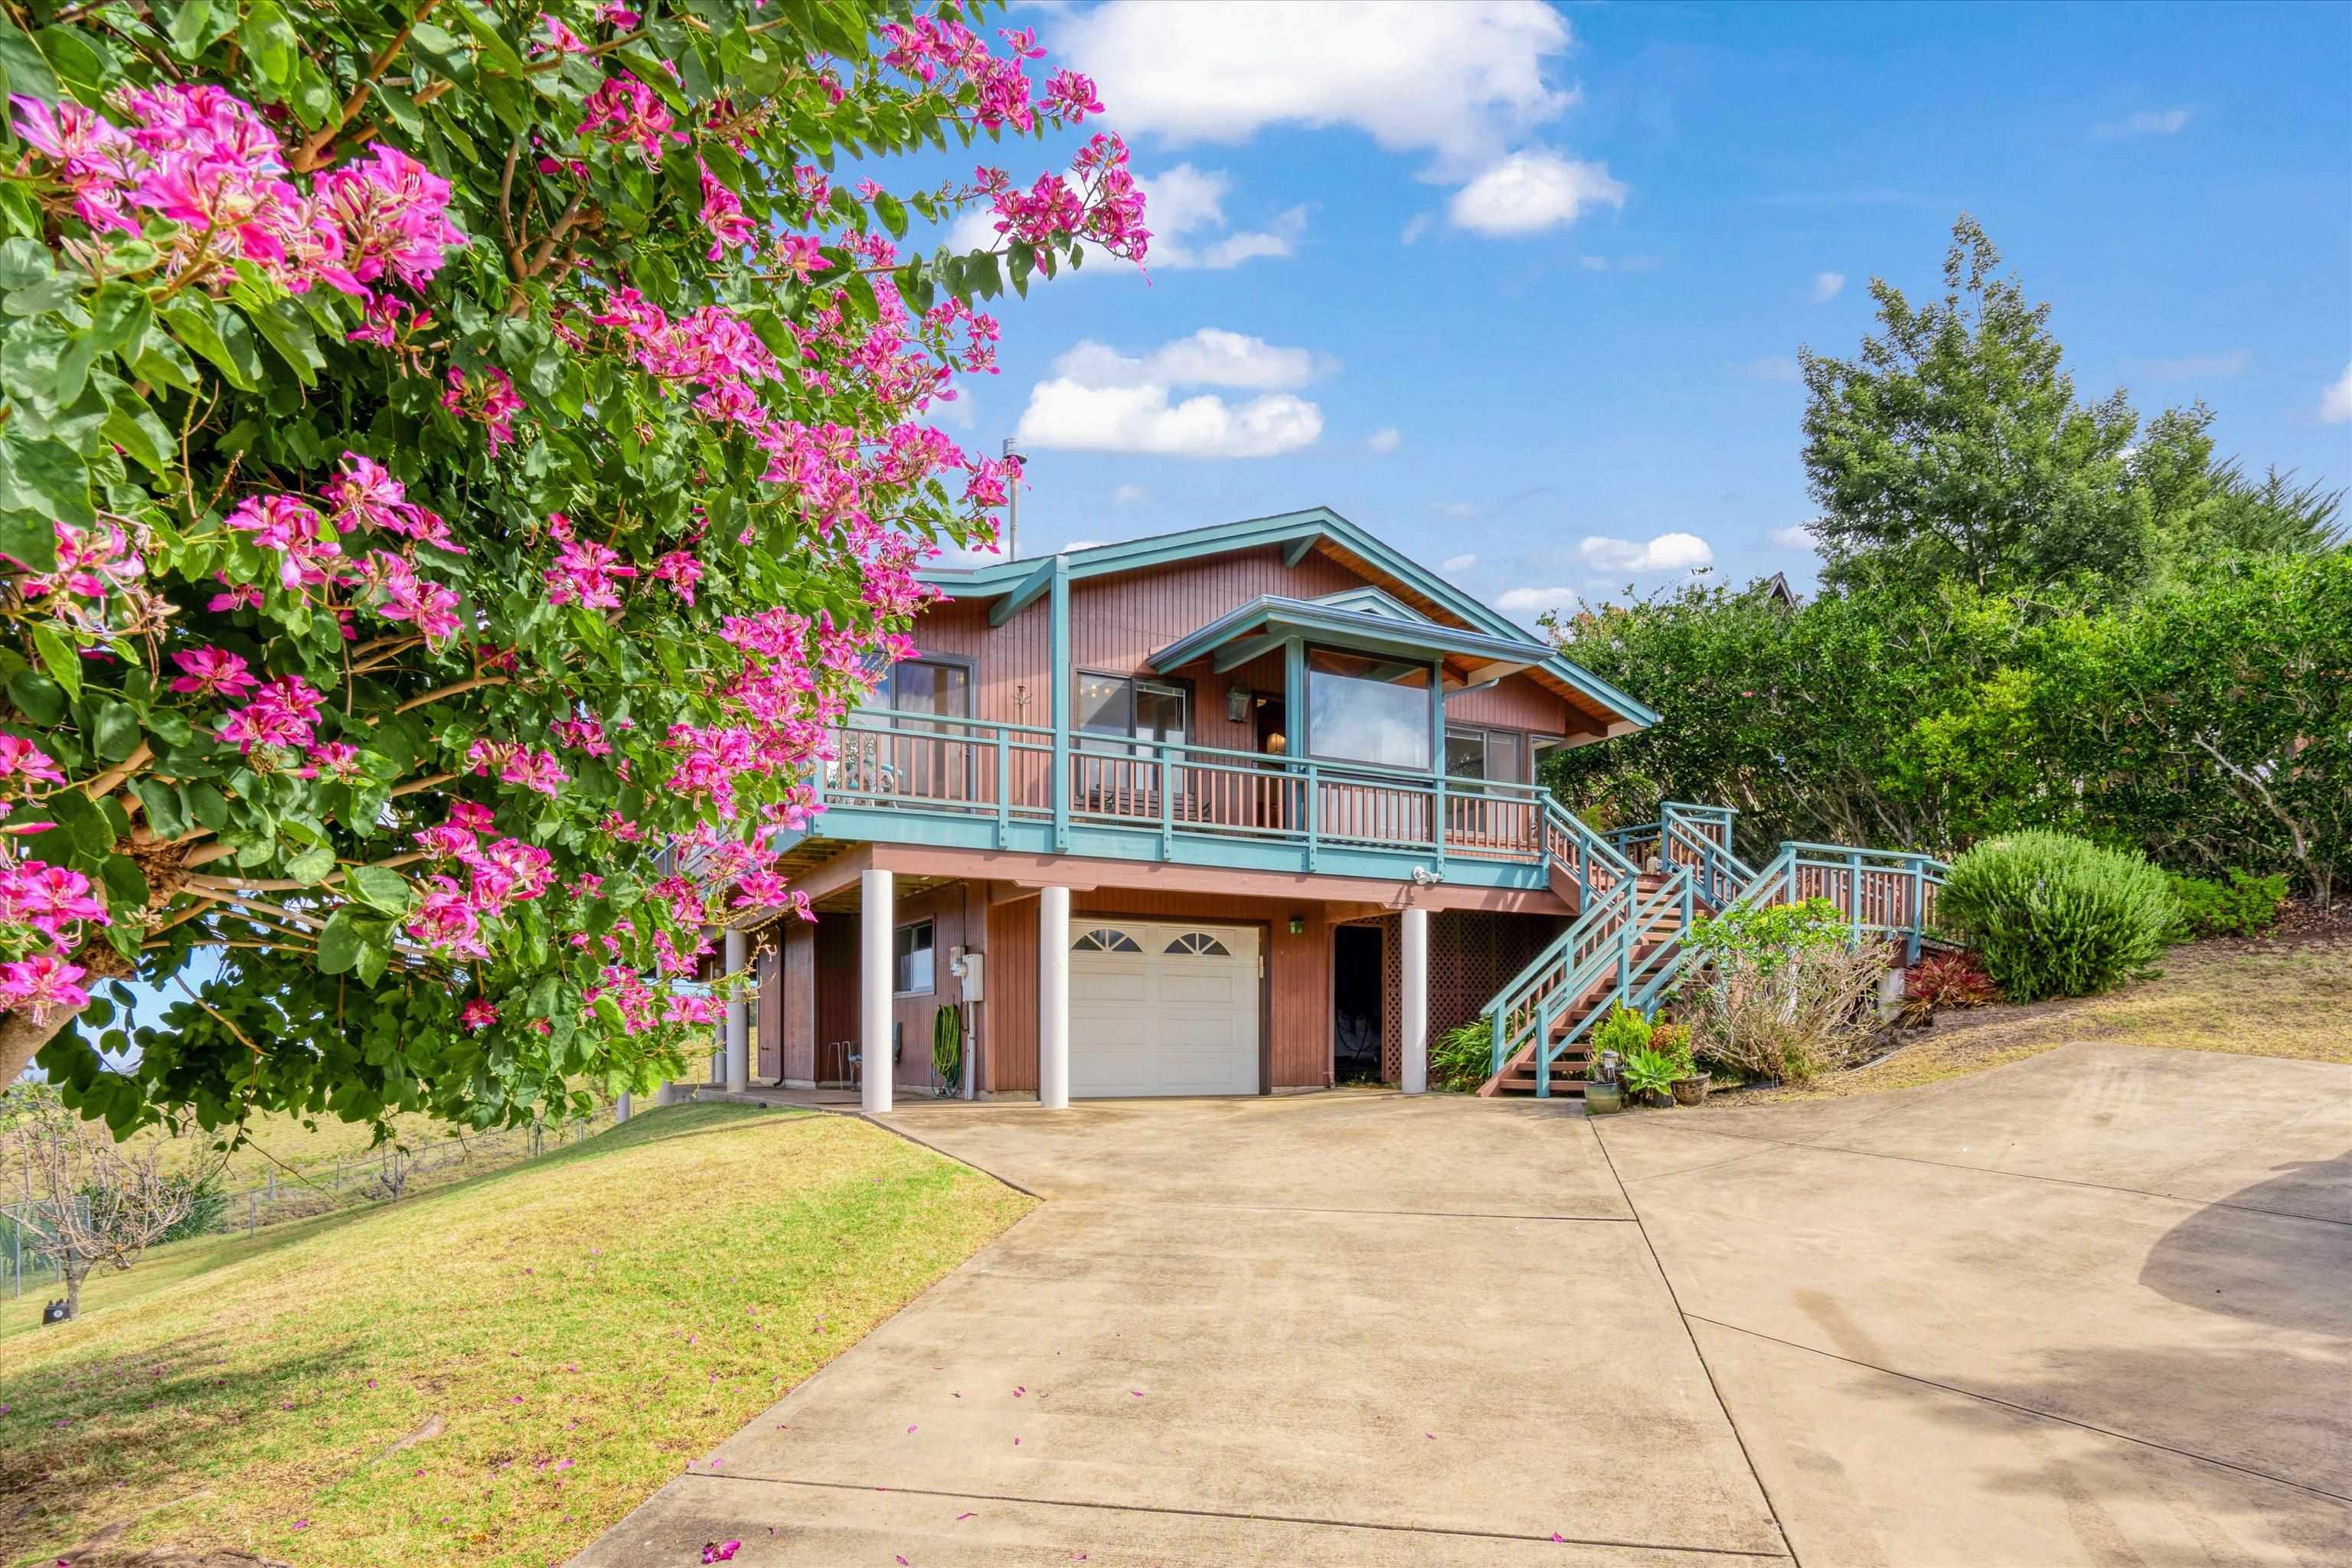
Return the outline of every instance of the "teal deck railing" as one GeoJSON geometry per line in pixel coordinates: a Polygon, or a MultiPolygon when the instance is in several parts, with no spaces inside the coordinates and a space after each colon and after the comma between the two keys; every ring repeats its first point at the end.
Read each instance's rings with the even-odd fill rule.
{"type": "Polygon", "coordinates": [[[1902,943],[1907,965],[1934,937],[1936,896],[1949,868],[1939,859],[1914,853],[1787,841],[1761,870],[1749,867],[1732,848],[1733,809],[1667,802],[1656,820],[1592,836],[1616,871],[1582,901],[1576,922],[1491,998],[1485,1010],[1490,1031],[1491,1074],[1481,1094],[1499,1093],[1507,1070],[1530,1068],[1537,1097],[1550,1097],[1554,1065],[1618,1004],[1653,1016],[1687,964],[1686,937],[1699,910],[1827,900],[1848,920],[1854,941],[1883,937],[1902,943]]]}
{"type": "Polygon", "coordinates": [[[1488,881],[1508,868],[1529,888],[1543,887],[1558,865],[1581,889],[1595,875],[1600,840],[1537,785],[1444,778],[1422,773],[1144,739],[1076,734],[1057,756],[1055,732],[1043,727],[898,711],[862,710],[835,732],[835,756],[824,767],[818,791],[828,814],[850,819],[848,835],[1013,848],[1085,849],[1219,864],[1254,864],[1278,849],[1304,869],[1367,868],[1367,857],[1415,858],[1443,873],[1483,868],[1488,881]]]}

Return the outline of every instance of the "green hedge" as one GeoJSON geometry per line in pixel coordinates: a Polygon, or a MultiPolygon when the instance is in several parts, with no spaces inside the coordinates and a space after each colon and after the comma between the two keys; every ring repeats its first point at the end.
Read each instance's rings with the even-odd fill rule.
{"type": "Polygon", "coordinates": [[[2179,921],[2174,934],[2181,940],[2223,935],[2252,935],[2273,924],[2289,891],[2285,875],[2255,877],[2241,869],[2231,869],[2226,882],[2186,876],[2173,876],[2170,886],[2179,909],[2179,921]]]}
{"type": "Polygon", "coordinates": [[[1938,902],[1941,918],[1965,934],[2006,998],[2018,1002],[2093,994],[2112,988],[2147,970],[2179,922],[2179,910],[2164,874],[2138,854],[2103,848],[2083,839],[2036,829],[1982,842],[1956,859],[1938,902]]]}

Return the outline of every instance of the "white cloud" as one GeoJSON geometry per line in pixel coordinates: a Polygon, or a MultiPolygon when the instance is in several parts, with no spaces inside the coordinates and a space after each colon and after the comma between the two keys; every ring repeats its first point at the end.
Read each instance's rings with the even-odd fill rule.
{"type": "Polygon", "coordinates": [[[1271,345],[1259,338],[1207,327],[1167,344],[1144,358],[1126,356],[1098,342],[1085,339],[1055,361],[1057,374],[1095,386],[1138,386],[1154,384],[1221,385],[1262,390],[1290,389],[1337,368],[1337,362],[1308,350],[1271,345]]]}
{"type": "Polygon", "coordinates": [[[1141,502],[1146,493],[1142,488],[1131,483],[1123,483],[1115,489],[1112,497],[1113,503],[1121,506],[1129,506],[1141,502]]]}
{"type": "Polygon", "coordinates": [[[1769,538],[1774,545],[1782,549],[1812,551],[1818,547],[1818,539],[1809,524],[1795,524],[1772,530],[1769,538]]]}
{"type": "Polygon", "coordinates": [[[1110,542],[1101,540],[1087,539],[1079,539],[1067,542],[1061,548],[1063,552],[1079,551],[1099,547],[1110,542]]]}
{"type": "Polygon", "coordinates": [[[1654,574],[1680,573],[1711,565],[1714,559],[1712,549],[1701,537],[1686,532],[1675,531],[1660,534],[1644,543],[1602,536],[1588,536],[1580,542],[1580,552],[1587,563],[1601,571],[1654,574]]]}
{"type": "Polygon", "coordinates": [[[1434,221],[1435,214],[1424,212],[1416,215],[1406,223],[1400,235],[1400,243],[1405,246],[1412,246],[1423,235],[1434,221]]]}
{"type": "Polygon", "coordinates": [[[1577,603],[1580,596],[1575,589],[1563,586],[1515,588],[1503,593],[1496,602],[1497,608],[1507,613],[1536,613],[1547,610],[1565,608],[1577,603]]]}
{"type": "Polygon", "coordinates": [[[1258,338],[1207,328],[1140,357],[1125,355],[1100,342],[1084,340],[1056,361],[1055,376],[1034,386],[1016,433],[1023,441],[1045,447],[1212,458],[1267,457],[1299,449],[1316,442],[1323,427],[1318,406],[1288,393],[1335,363],[1307,350],[1269,344],[1258,338]],[[1262,395],[1234,402],[1208,394],[1176,399],[1172,388],[1199,384],[1261,392],[1262,395]]]}
{"type": "Polygon", "coordinates": [[[1591,255],[1580,256],[1580,265],[1586,270],[1598,272],[1608,270],[1609,261],[1605,257],[1591,255]]]}
{"type": "Polygon", "coordinates": [[[2103,122],[2095,127],[2095,134],[2103,138],[2112,139],[2152,134],[2169,135],[2177,133],[2184,128],[2189,118],[2189,110],[2183,107],[2162,110],[2145,110],[2135,112],[2120,121],[2103,122]]]}
{"type": "Polygon", "coordinates": [[[1433,509],[1444,515],[1457,520],[1467,520],[1477,515],[1481,509],[1475,503],[1457,500],[1433,504],[1433,509]]]}
{"type": "Polygon", "coordinates": [[[1448,558],[1441,563],[1441,572],[1447,575],[1455,575],[1467,571],[1477,564],[1478,557],[1474,553],[1462,553],[1448,558]]]}
{"type": "Polygon", "coordinates": [[[2352,422],[2352,364],[2348,364],[2344,376],[2323,391],[2318,416],[2323,423],[2335,424],[2352,422]]]}
{"type": "Polygon", "coordinates": [[[1396,428],[1392,426],[1379,429],[1367,437],[1365,443],[1367,448],[1375,455],[1386,455],[1398,449],[1402,442],[1402,433],[1396,428]]]}
{"type": "Polygon", "coordinates": [[[924,421],[938,428],[969,432],[977,428],[973,400],[968,390],[951,381],[940,393],[934,395],[920,416],[924,421]]]}
{"type": "Polygon", "coordinates": [[[1171,142],[1241,142],[1271,124],[1355,127],[1391,151],[1428,151],[1457,171],[1491,159],[1520,133],[1564,111],[1578,96],[1546,81],[1546,64],[1571,47],[1568,21],[1539,0],[1457,0],[1443,5],[1400,0],[1263,0],[1251,4],[1167,4],[1162,0],[1113,0],[1090,11],[1064,16],[1055,25],[1056,50],[1095,79],[1126,135],[1155,134],[1171,142]]]}
{"type": "Polygon", "coordinates": [[[1811,297],[1814,302],[1822,303],[1833,300],[1842,290],[1846,281],[1845,274],[1833,271],[1816,272],[1812,285],[1811,297]]]}
{"type": "Polygon", "coordinates": [[[1629,188],[1608,174],[1605,165],[1568,159],[1541,148],[1512,153],[1492,165],[1455,194],[1448,209],[1454,226],[1490,235],[1524,235],[1574,222],[1587,206],[1601,203],[1622,207],[1629,188]]]}

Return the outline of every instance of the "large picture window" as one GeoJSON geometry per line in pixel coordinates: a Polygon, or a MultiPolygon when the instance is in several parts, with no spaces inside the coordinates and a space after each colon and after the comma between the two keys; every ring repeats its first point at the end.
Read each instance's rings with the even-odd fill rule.
{"type": "Polygon", "coordinates": [[[1432,766],[1432,668],[1428,666],[1311,648],[1307,652],[1307,749],[1317,758],[1358,762],[1424,772],[1432,766]]]}
{"type": "Polygon", "coordinates": [[[953,719],[971,717],[971,670],[961,663],[925,659],[909,659],[895,664],[877,686],[870,701],[873,707],[953,719]]]}
{"type": "Polygon", "coordinates": [[[933,939],[933,922],[926,921],[898,928],[894,932],[893,953],[893,992],[899,995],[931,994],[935,989],[933,939]]]}

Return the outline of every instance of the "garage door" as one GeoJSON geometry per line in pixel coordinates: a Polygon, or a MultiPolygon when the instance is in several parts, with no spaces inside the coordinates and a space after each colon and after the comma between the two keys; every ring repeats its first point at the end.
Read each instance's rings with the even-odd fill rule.
{"type": "Polygon", "coordinates": [[[1111,921],[1080,916],[1074,918],[1070,980],[1070,1092],[1076,1097],[1255,1094],[1259,1090],[1259,932],[1255,928],[1111,921]]]}

